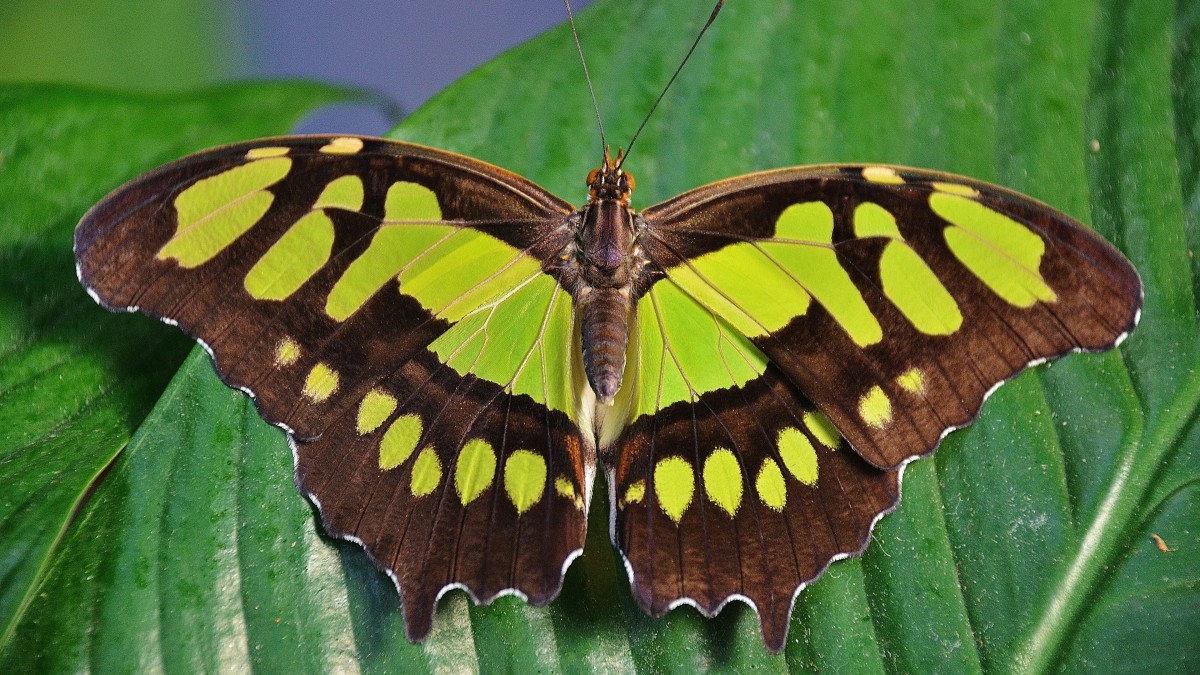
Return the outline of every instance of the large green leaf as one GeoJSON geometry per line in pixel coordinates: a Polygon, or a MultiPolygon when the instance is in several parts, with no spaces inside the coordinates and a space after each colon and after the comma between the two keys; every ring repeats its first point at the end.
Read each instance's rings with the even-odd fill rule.
{"type": "MultiPolygon", "coordinates": [[[[799,598],[785,654],[765,654],[752,611],[736,603],[711,622],[684,607],[657,621],[637,611],[607,540],[604,503],[595,503],[587,553],[571,568],[563,595],[545,610],[509,598],[475,609],[457,592],[444,598],[431,640],[417,647],[404,642],[395,591],[354,546],[324,540],[291,483],[290,458],[280,432],[259,422],[248,401],[219,385],[202,355],[189,361],[81,511],[0,658],[6,668],[283,668],[645,670],[823,668],[855,672],[1200,668],[1200,542],[1196,530],[1200,480],[1200,333],[1196,311],[1200,267],[1189,251],[1200,245],[1200,11],[1186,4],[1099,1],[978,3],[760,0],[730,4],[637,143],[628,167],[639,176],[636,204],[644,206],[706,181],[757,169],[808,162],[883,161],[954,171],[1012,186],[1076,215],[1122,247],[1141,271],[1148,291],[1142,325],[1119,351],[1070,358],[1022,376],[998,390],[977,425],[951,436],[936,457],[909,466],[901,509],[881,522],[866,557],[837,564],[799,598]],[[1151,532],[1177,550],[1160,553],[1151,532]]],[[[600,148],[568,34],[559,28],[474,72],[409,118],[396,135],[477,156],[527,175],[567,198],[578,198],[600,148]]],[[[579,21],[611,143],[625,143],[708,12],[694,0],[598,2],[579,21]]],[[[60,385],[26,394],[57,410],[76,373],[63,365],[60,385]]],[[[34,420],[8,426],[36,441],[71,431],[71,423],[41,429],[34,420]]],[[[68,240],[73,203],[58,218],[52,241],[68,240]]],[[[33,335],[10,353],[36,352],[52,339],[33,335]]],[[[97,332],[135,320],[96,313],[97,332]]],[[[127,132],[148,145],[170,139],[134,128],[127,132]]],[[[17,304],[16,322],[47,309],[17,304]]],[[[14,455],[34,476],[41,461],[14,455]]],[[[68,450],[83,454],[90,443],[81,437],[68,450]]],[[[40,198],[61,201],[47,182],[40,198]]]]}
{"type": "Polygon", "coordinates": [[[0,7],[0,82],[50,82],[130,87],[140,90],[199,86],[233,70],[239,55],[241,25],[232,3],[215,0],[110,0],[86,2],[47,2],[43,0],[4,0],[0,7]]]}
{"type": "Polygon", "coordinates": [[[283,131],[308,109],[348,96],[346,91],[323,85],[283,84],[271,86],[239,86],[184,96],[122,96],[61,86],[8,85],[0,88],[0,239],[0,433],[0,611],[0,642],[10,637],[17,617],[34,598],[32,592],[73,514],[139,426],[185,354],[190,341],[139,316],[113,320],[79,291],[72,253],[72,230],[80,215],[111,188],[152,166],[204,147],[245,137],[283,131]]]}

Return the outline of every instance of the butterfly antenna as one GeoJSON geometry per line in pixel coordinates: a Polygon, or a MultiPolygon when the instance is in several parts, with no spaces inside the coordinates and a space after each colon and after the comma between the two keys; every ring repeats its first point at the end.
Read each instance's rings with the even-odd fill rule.
{"type": "Polygon", "coordinates": [[[725,0],[718,0],[707,21],[701,29],[685,56],[670,78],[660,94],[648,112],[625,149],[624,155],[616,165],[619,170],[625,159],[627,159],[635,142],[652,115],[663,99],[665,95],[691,57],[705,33],[714,22],[725,3],[725,0]]]}
{"type": "Polygon", "coordinates": [[[574,40],[592,101],[601,139],[602,150],[607,153],[607,143],[598,103],[576,28],[574,20],[573,13],[569,0],[564,0],[570,27],[574,40]]]}

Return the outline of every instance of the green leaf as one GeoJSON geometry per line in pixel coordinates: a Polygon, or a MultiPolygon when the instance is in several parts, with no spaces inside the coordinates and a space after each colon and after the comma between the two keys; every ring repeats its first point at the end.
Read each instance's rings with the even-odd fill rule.
{"type": "Polygon", "coordinates": [[[183,96],[135,96],[106,94],[60,86],[9,85],[0,89],[0,234],[0,390],[4,403],[0,410],[0,536],[0,641],[8,642],[75,511],[85,501],[152,406],[191,343],[184,337],[142,317],[111,317],[81,293],[74,272],[71,232],[82,213],[109,190],[139,173],[191,151],[248,136],[283,131],[304,112],[320,104],[348,97],[346,91],[322,85],[285,84],[229,87],[183,96]]]}
{"type": "Polygon", "coordinates": [[[220,0],[157,0],[151,4],[140,0],[106,0],[102,2],[46,2],[42,0],[5,0],[0,10],[0,82],[50,82],[129,87],[142,90],[201,86],[231,72],[239,56],[240,23],[231,3],[220,0]]]}
{"type": "MultiPolygon", "coordinates": [[[[765,654],[753,611],[734,602],[714,621],[683,607],[656,621],[638,611],[607,537],[605,490],[598,485],[587,550],[571,569],[561,598],[542,610],[510,598],[476,609],[457,591],[444,597],[430,641],[416,647],[405,642],[396,593],[354,546],[324,540],[291,483],[290,459],[282,434],[258,421],[249,402],[220,385],[201,356],[188,362],[52,555],[45,580],[0,657],[4,670],[101,668],[194,670],[252,666],[397,670],[647,670],[1045,671],[1058,669],[1193,670],[1200,668],[1200,539],[1195,526],[1200,498],[1198,264],[1191,252],[1200,242],[1200,12],[1187,4],[1020,0],[996,6],[976,3],[763,0],[729,4],[640,137],[627,166],[639,177],[635,205],[643,207],[699,184],[753,170],[811,162],[875,160],[965,173],[1024,191],[1083,219],[1126,251],[1147,283],[1143,323],[1120,350],[1070,358],[1023,375],[997,391],[977,424],[950,436],[936,457],[907,467],[901,508],[880,523],[865,558],[841,562],[799,596],[785,654],[765,654]],[[1176,550],[1160,553],[1151,532],[1176,550]]],[[[395,135],[480,157],[528,176],[566,198],[582,198],[585,173],[598,161],[600,144],[569,34],[561,27],[474,71],[413,115],[395,135]]],[[[685,0],[597,2],[578,23],[612,144],[625,144],[707,15],[707,8],[685,0]]],[[[38,440],[74,429],[70,422],[40,432],[33,413],[5,428],[38,440]]],[[[57,410],[77,376],[70,365],[52,390],[30,396],[57,410]]],[[[10,355],[36,351],[56,340],[38,332],[10,349],[10,355]]],[[[120,142],[169,143],[173,139],[133,127],[120,142]]],[[[96,313],[96,330],[138,321],[96,313]]],[[[56,216],[64,241],[78,211],[56,216]]],[[[52,311],[30,298],[16,316],[52,311]]],[[[80,341],[75,359],[105,357],[80,341]]],[[[39,462],[8,454],[38,476],[39,462]]],[[[2,550],[20,551],[4,531],[2,550]]],[[[65,248],[47,252],[69,263],[65,248]]],[[[131,367],[109,386],[134,377],[131,367]]]]}

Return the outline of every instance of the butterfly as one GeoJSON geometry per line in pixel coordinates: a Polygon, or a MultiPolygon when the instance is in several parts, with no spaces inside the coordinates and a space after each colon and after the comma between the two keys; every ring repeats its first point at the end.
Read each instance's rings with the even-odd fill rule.
{"type": "Polygon", "coordinates": [[[292,136],[236,144],[188,156],[120,187],[85,215],[74,235],[79,280],[99,304],[116,311],[139,311],[178,326],[206,347],[223,382],[251,394],[264,419],[283,428],[294,451],[297,486],[315,506],[327,534],[357,542],[392,579],[402,599],[407,636],[418,641],[431,631],[437,601],[448,589],[463,588],[479,603],[512,593],[540,606],[556,597],[568,567],[582,552],[597,469],[605,470],[612,542],[621,553],[637,603],[654,617],[687,603],[711,617],[733,598],[755,607],[768,649],[783,649],[794,600],[832,561],[864,551],[874,524],[898,505],[901,470],[908,461],[931,454],[946,434],[973,421],[990,392],[1027,367],[1070,352],[1111,349],[1129,335],[1140,315],[1143,288],[1136,271],[1116,249],[1069,216],[1015,192],[960,176],[884,165],[816,165],[749,174],[701,187],[640,211],[633,209],[634,177],[608,152],[586,180],[590,197],[578,208],[505,169],[449,152],[390,140],[352,136],[292,136]]]}

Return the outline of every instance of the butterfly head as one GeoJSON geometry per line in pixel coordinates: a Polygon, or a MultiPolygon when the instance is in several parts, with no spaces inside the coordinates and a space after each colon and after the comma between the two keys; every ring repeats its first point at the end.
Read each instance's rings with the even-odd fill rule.
{"type": "Polygon", "coordinates": [[[614,159],[610,154],[609,149],[605,147],[602,167],[593,170],[588,174],[587,181],[589,189],[589,203],[604,200],[616,200],[628,206],[631,193],[635,187],[634,176],[621,168],[624,156],[620,149],[614,159]]]}

